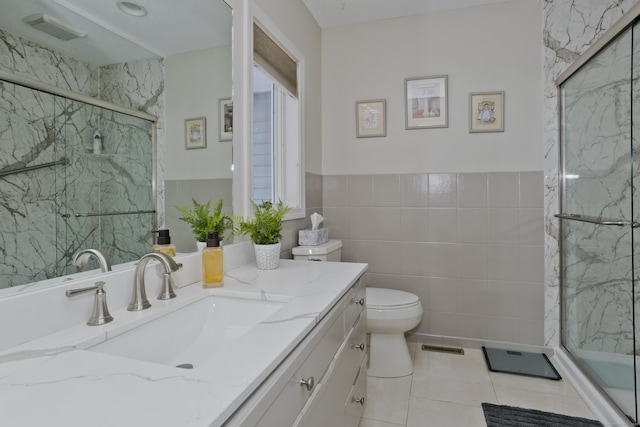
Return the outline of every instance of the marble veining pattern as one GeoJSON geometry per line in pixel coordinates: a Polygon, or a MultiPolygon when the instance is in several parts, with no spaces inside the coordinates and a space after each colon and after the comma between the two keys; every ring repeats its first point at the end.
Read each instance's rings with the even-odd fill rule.
{"type": "MultiPolygon", "coordinates": [[[[164,221],[164,187],[159,185],[155,207],[151,190],[152,128],[150,122],[0,82],[0,109],[6,118],[0,128],[0,171],[55,161],[63,157],[68,159],[68,165],[0,177],[0,284],[0,288],[37,281],[77,271],[70,264],[70,258],[77,249],[88,247],[102,248],[113,264],[128,261],[147,252],[152,240],[152,214],[105,217],[75,218],[75,213],[117,212],[157,209],[159,225],[164,221]],[[104,139],[103,155],[92,154],[92,136],[95,129],[100,129],[104,139]]],[[[0,30],[0,54],[4,58],[0,68],[12,73],[78,93],[101,98],[112,103],[154,114],[159,118],[157,129],[158,165],[162,165],[164,93],[163,60],[147,60],[98,68],[78,61],[0,30]]],[[[163,169],[157,166],[157,182],[163,182],[163,169]]]]}
{"type": "Polygon", "coordinates": [[[564,70],[635,4],[638,0],[545,0],[543,4],[543,45],[544,67],[543,74],[544,110],[545,198],[545,345],[556,347],[560,345],[560,311],[558,221],[553,215],[560,212],[559,199],[559,149],[558,92],[555,81],[564,70]]]}
{"type": "MultiPolygon", "coordinates": [[[[17,427],[45,424],[72,426],[101,426],[120,425],[125,418],[130,425],[220,426],[298,344],[366,270],[366,264],[344,263],[308,263],[283,259],[278,269],[266,272],[257,270],[254,263],[230,269],[223,288],[212,290],[202,289],[200,282],[184,285],[182,280],[198,274],[200,267],[200,254],[190,254],[177,258],[185,267],[175,276],[180,286],[176,291],[179,297],[164,304],[153,303],[151,309],[138,313],[127,312],[126,307],[130,287],[105,277],[112,285],[110,289],[111,311],[116,320],[97,329],[83,324],[64,324],[63,316],[53,317],[52,322],[58,324],[53,333],[33,338],[28,342],[0,351],[0,410],[3,422],[17,427]],[[191,370],[82,350],[145,323],[145,315],[152,319],[212,295],[255,299],[266,294],[270,300],[288,302],[268,318],[191,370]],[[104,401],[110,402],[110,411],[102,411],[104,401]],[[243,278],[243,284],[232,277],[243,278]],[[36,405],[39,411],[28,410],[36,405]]],[[[6,322],[12,315],[6,300],[0,300],[0,321],[6,322]]],[[[62,299],[63,306],[46,306],[42,315],[63,309],[70,301],[62,299]]],[[[132,266],[118,276],[128,284],[135,270],[132,266]]],[[[43,297],[50,300],[65,289],[51,288],[43,297]]],[[[147,291],[152,294],[161,283],[151,280],[147,291]]],[[[18,297],[25,305],[34,294],[18,297]]]]}

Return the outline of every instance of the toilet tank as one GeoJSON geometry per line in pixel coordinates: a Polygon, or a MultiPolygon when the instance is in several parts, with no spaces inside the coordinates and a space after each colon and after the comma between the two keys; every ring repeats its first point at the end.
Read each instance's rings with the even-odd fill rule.
{"type": "Polygon", "coordinates": [[[292,253],[295,260],[320,261],[328,261],[341,262],[341,255],[342,241],[330,239],[324,244],[313,246],[299,246],[292,248],[292,253]]]}

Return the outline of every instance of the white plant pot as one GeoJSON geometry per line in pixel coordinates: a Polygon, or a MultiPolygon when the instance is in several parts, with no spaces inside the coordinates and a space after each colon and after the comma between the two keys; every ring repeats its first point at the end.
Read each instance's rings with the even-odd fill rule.
{"type": "Polygon", "coordinates": [[[202,252],[202,251],[206,246],[207,242],[206,241],[202,242],[200,241],[196,241],[196,245],[197,249],[198,252],[202,252]]]}
{"type": "Polygon", "coordinates": [[[270,270],[278,268],[279,264],[280,252],[281,244],[279,241],[277,244],[265,245],[260,245],[254,244],[254,248],[256,261],[258,268],[264,270],[270,270]]]}

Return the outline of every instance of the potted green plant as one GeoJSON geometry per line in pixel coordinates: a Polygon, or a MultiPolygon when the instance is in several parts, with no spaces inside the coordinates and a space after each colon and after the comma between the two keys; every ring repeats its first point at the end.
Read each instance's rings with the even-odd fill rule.
{"type": "Polygon", "coordinates": [[[259,205],[251,201],[253,209],[253,218],[239,221],[237,233],[244,235],[248,235],[254,245],[256,260],[259,269],[276,269],[279,265],[279,259],[280,255],[282,223],[284,217],[290,208],[284,205],[281,201],[275,205],[268,201],[259,205]]]}
{"type": "Polygon", "coordinates": [[[213,209],[213,214],[211,211],[211,201],[207,201],[206,204],[200,204],[192,197],[193,208],[177,206],[173,206],[183,215],[179,219],[189,224],[200,249],[203,245],[202,242],[206,243],[208,231],[214,231],[218,233],[219,241],[223,241],[226,231],[233,229],[233,220],[231,216],[222,212],[223,200],[219,200],[213,209]]]}

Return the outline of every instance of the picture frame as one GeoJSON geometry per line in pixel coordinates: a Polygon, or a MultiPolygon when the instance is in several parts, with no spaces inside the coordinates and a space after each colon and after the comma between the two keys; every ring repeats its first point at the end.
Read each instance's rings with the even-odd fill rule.
{"type": "Polygon", "coordinates": [[[356,101],[356,138],[377,137],[386,137],[386,100],[382,99],[377,99],[379,100],[356,101]]]}
{"type": "Polygon", "coordinates": [[[435,76],[410,78],[405,78],[405,129],[448,128],[448,75],[439,75],[435,76]]]}
{"type": "Polygon", "coordinates": [[[206,121],[205,117],[198,117],[196,118],[185,119],[185,149],[189,150],[192,149],[201,149],[206,148],[206,121]]]}
{"type": "Polygon", "coordinates": [[[219,140],[220,142],[232,140],[233,120],[233,107],[231,98],[224,98],[219,100],[219,140]]]}
{"type": "Polygon", "coordinates": [[[485,92],[469,93],[470,110],[469,117],[469,133],[496,132],[504,132],[504,109],[505,91],[496,91],[494,92],[485,92]]]}

